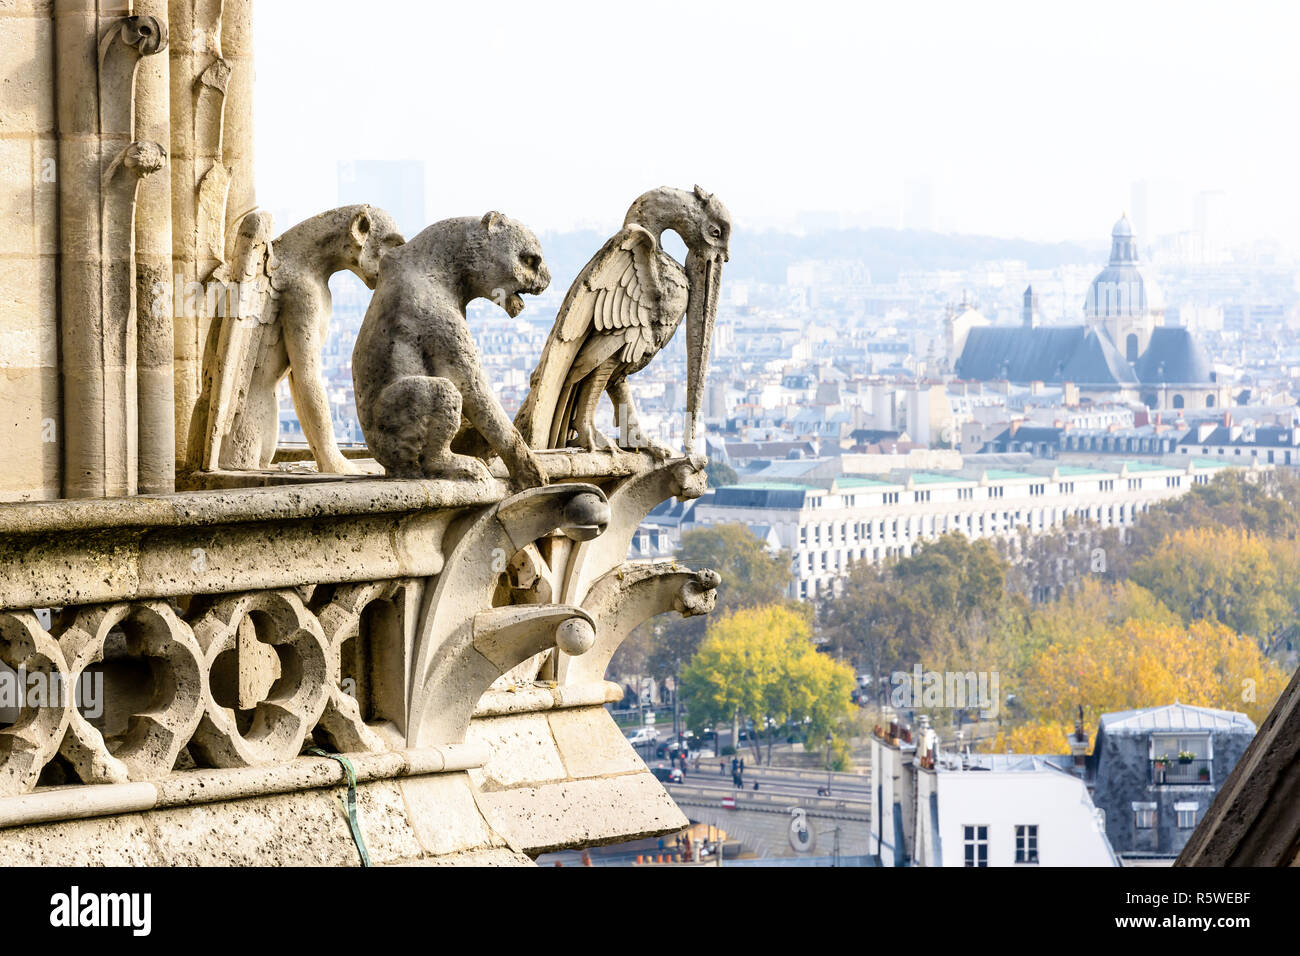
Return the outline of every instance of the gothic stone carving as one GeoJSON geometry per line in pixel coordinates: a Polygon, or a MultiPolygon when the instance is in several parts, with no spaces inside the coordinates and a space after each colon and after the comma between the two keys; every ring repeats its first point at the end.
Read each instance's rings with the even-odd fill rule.
{"type": "Polygon", "coordinates": [[[218,767],[253,766],[288,761],[300,752],[305,740],[324,712],[330,697],[330,652],[320,624],[293,590],[251,592],[219,600],[195,623],[194,632],[209,672],[205,712],[190,745],[207,764],[218,767]],[[265,659],[270,666],[250,666],[258,652],[273,654],[276,660],[265,659]],[[222,667],[223,654],[235,667],[222,667]]]}
{"type": "Polygon", "coordinates": [[[68,662],[69,677],[73,687],[82,687],[92,664],[105,663],[104,690],[106,724],[103,731],[93,726],[76,706],[69,707],[69,725],[61,750],[83,782],[121,782],[165,776],[172,771],[179,755],[192,736],[202,715],[207,686],[207,673],[191,628],[164,602],[150,601],[131,604],[92,605],[70,612],[57,638],[68,662]],[[123,674],[109,676],[114,667],[123,674]]]}
{"type": "Polygon", "coordinates": [[[8,726],[0,730],[0,797],[32,791],[43,767],[57,752],[70,718],[65,694],[69,686],[64,656],[57,642],[41,627],[34,614],[28,610],[0,611],[0,662],[24,678],[20,687],[23,694],[16,719],[8,726]],[[28,680],[32,675],[38,678],[38,686],[43,685],[42,696],[50,699],[39,699],[29,692],[28,680]]]}
{"type": "Polygon", "coordinates": [[[490,476],[482,460],[494,453],[502,458],[515,484],[523,489],[544,485],[547,479],[525,441],[503,411],[484,374],[465,319],[465,306],[475,298],[492,298],[514,317],[525,307],[519,293],[540,294],[551,281],[538,240],[523,224],[492,211],[480,219],[469,217],[437,222],[382,260],[376,289],[352,354],[358,416],[370,450],[390,476],[486,479],[490,476]]]}
{"type": "MultiPolygon", "coordinates": [[[[627,376],[643,369],[671,338],[686,315],[688,360],[686,453],[692,452],[716,310],[721,264],[727,260],[731,226],[730,215],[720,200],[696,186],[693,193],[665,187],[645,193],[629,208],[623,229],[606,243],[581,272],[566,297],[531,381],[531,390],[515,420],[521,432],[533,448],[558,448],[573,445],[589,450],[611,447],[594,429],[594,415],[602,393],[608,393],[622,427],[624,447],[648,447],[641,432],[627,376]],[[665,230],[677,231],[689,250],[684,268],[662,250],[659,239],[665,230]]],[[[661,458],[671,457],[672,451],[655,445],[649,448],[661,458]]]]}
{"type": "Polygon", "coordinates": [[[336,447],[320,361],[331,313],[330,277],[338,271],[350,270],[374,289],[381,259],[404,241],[390,215],[367,205],[352,205],[325,212],[292,228],[273,241],[270,215],[259,210],[242,219],[230,261],[214,272],[214,286],[226,291],[217,304],[233,303],[235,314],[216,317],[210,329],[204,362],[203,388],[192,421],[188,447],[201,455],[196,464],[205,470],[265,468],[270,464],[278,438],[276,390],[287,373],[296,411],[321,472],[342,474],[356,471],[336,447]]]}

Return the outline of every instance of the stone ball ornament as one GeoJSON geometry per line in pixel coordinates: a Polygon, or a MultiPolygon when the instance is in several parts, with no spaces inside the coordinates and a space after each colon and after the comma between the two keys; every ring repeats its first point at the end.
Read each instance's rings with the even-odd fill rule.
{"type": "Polygon", "coordinates": [[[565,506],[563,532],[569,538],[576,541],[589,541],[599,536],[607,527],[611,518],[611,511],[608,501],[591,492],[584,492],[573,496],[565,506]]]}
{"type": "Polygon", "coordinates": [[[587,652],[594,644],[596,635],[593,625],[588,621],[582,618],[575,617],[565,621],[557,627],[555,637],[557,647],[566,654],[573,656],[579,656],[587,652]]]}

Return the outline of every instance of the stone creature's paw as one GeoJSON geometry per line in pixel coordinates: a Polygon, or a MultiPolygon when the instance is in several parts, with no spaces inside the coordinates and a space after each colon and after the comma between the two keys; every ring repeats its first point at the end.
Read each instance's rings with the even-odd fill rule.
{"type": "Polygon", "coordinates": [[[362,473],[361,469],[340,453],[328,457],[326,461],[318,465],[319,472],[323,474],[355,475],[362,473]]]}
{"type": "Polygon", "coordinates": [[[488,481],[492,477],[486,465],[480,459],[459,455],[451,455],[446,460],[425,463],[424,477],[450,480],[488,481]]]}
{"type": "Polygon", "coordinates": [[[680,457],[680,452],[668,446],[658,442],[648,442],[644,447],[653,457],[659,465],[671,459],[680,457]]]}
{"type": "Polygon", "coordinates": [[[514,468],[510,469],[513,482],[521,491],[547,485],[549,480],[541,465],[540,460],[529,450],[525,449],[518,459],[514,468]]]}

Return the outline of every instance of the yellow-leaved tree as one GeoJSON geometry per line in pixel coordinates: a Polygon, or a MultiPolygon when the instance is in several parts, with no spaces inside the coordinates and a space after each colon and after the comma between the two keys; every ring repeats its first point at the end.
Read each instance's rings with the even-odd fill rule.
{"type": "Polygon", "coordinates": [[[773,739],[778,730],[793,721],[805,727],[811,740],[831,730],[849,710],[854,678],[852,669],[817,651],[806,616],[779,604],[737,610],[710,623],[704,641],[681,673],[683,695],[690,710],[691,720],[697,727],[716,726],[752,718],[755,726],[755,750],[758,755],[757,733],[766,731],[769,763],[773,739]]]}
{"type": "Polygon", "coordinates": [[[1198,620],[1187,625],[1134,584],[1117,586],[1085,585],[1078,593],[1038,613],[1031,626],[1034,654],[1018,660],[1013,686],[1024,721],[998,735],[988,748],[996,752],[1063,753],[1077,707],[1083,706],[1086,720],[1093,727],[1100,714],[1174,702],[1244,712],[1259,725],[1287,683],[1286,672],[1263,654],[1255,641],[1216,621],[1198,620]]]}

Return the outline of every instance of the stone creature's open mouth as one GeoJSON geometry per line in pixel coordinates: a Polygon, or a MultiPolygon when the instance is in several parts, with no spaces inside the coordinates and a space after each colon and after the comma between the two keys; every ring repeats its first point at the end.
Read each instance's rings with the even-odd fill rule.
{"type": "Polygon", "coordinates": [[[525,303],[518,293],[513,293],[505,298],[504,307],[510,317],[515,317],[521,313],[525,307],[525,303]]]}

